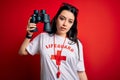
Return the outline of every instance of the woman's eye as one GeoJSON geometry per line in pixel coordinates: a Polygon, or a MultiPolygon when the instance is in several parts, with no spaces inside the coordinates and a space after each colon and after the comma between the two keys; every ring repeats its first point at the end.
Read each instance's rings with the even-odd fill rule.
{"type": "Polygon", "coordinates": [[[64,20],[64,17],[60,17],[60,20],[64,20]]]}
{"type": "Polygon", "coordinates": [[[69,23],[73,23],[73,21],[69,21],[69,23]]]}

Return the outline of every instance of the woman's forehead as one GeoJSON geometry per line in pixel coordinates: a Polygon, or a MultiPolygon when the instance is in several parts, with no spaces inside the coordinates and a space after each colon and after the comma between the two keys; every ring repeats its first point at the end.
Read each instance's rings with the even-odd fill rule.
{"type": "Polygon", "coordinates": [[[75,17],[73,13],[67,10],[63,10],[60,14],[60,15],[70,19],[74,20],[75,17]]]}

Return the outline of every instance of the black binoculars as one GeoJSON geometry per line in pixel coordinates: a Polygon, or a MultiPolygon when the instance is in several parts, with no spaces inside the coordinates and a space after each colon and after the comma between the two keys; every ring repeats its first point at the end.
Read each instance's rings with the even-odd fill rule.
{"type": "MultiPolygon", "coordinates": [[[[39,21],[40,22],[44,23],[44,30],[43,28],[44,31],[49,33],[50,32],[51,32],[50,22],[50,18],[48,14],[47,15],[45,10],[34,10],[34,14],[31,16],[30,23],[35,23],[36,25],[39,21]]],[[[39,30],[37,29],[36,27],[35,29],[30,31],[31,32],[35,32],[39,30]]]]}

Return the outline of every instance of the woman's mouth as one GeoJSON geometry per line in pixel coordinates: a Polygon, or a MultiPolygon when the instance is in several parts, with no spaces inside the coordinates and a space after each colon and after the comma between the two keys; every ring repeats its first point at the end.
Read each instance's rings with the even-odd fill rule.
{"type": "Polygon", "coordinates": [[[59,28],[63,31],[67,29],[64,27],[59,28]]]}

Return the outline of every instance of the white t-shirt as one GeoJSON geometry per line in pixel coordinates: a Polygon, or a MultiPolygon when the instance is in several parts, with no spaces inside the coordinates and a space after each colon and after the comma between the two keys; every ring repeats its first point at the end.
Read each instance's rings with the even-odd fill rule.
{"type": "Polygon", "coordinates": [[[64,47],[63,44],[64,40],[65,40],[64,38],[60,36],[55,34],[55,35],[50,34],[46,33],[42,33],[40,34],[32,40],[28,46],[26,47],[28,48],[26,48],[29,53],[29,54],[34,55],[37,53],[40,53],[41,57],[41,80],[79,80],[79,77],[77,71],[83,71],[85,70],[84,66],[83,55],[83,51],[81,42],[79,40],[79,46],[80,52],[79,50],[80,54],[79,52],[80,55],[78,57],[78,51],[77,44],[70,44],[72,45],[68,44],[71,42],[67,37],[64,45],[64,47]],[[57,55],[57,51],[58,52],[60,51],[62,47],[63,47],[63,49],[60,55],[60,56],[64,56],[66,58],[62,60],[56,62],[56,60],[55,59],[51,59],[51,56],[54,55],[57,55]],[[56,75],[56,74],[58,71],[58,67],[57,62],[60,63],[60,78],[58,79],[56,75]],[[54,35],[55,37],[55,45],[54,42],[54,35]],[[54,48],[55,50],[55,54],[54,53],[54,48]],[[80,60],[78,59],[80,56],[80,60]]]}

